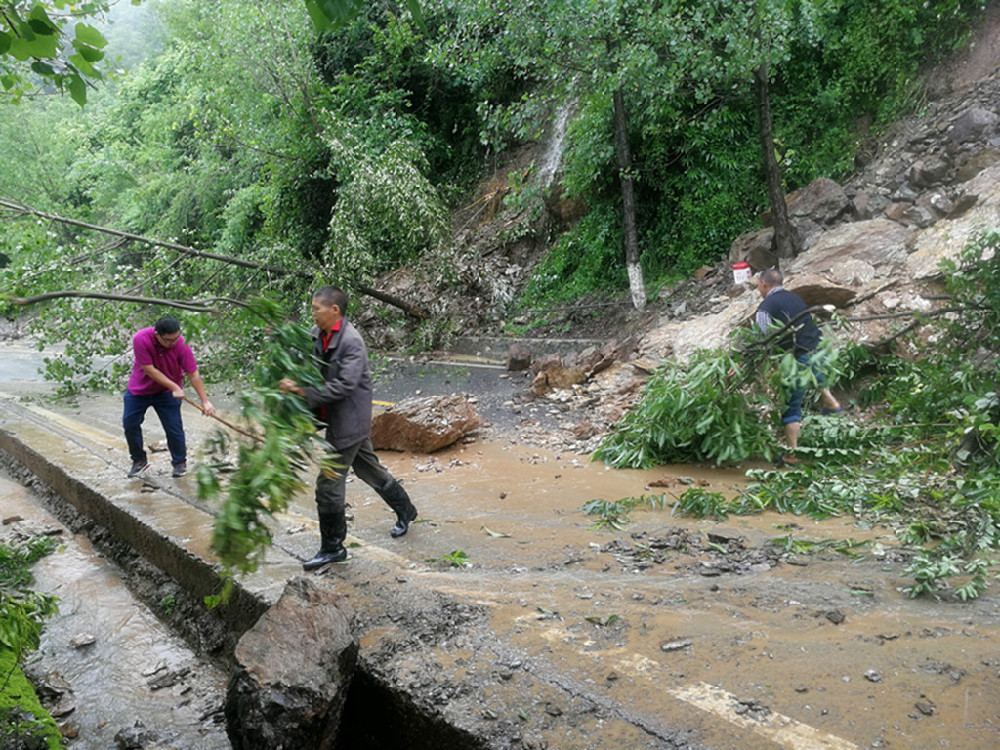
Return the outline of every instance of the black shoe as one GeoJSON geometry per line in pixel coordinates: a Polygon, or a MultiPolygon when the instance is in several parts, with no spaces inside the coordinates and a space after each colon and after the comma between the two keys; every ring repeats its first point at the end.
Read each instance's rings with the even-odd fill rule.
{"type": "Polygon", "coordinates": [[[176,478],[185,476],[187,472],[186,461],[174,465],[172,473],[172,477],[176,478]]]}
{"type": "Polygon", "coordinates": [[[409,524],[418,518],[418,511],[411,503],[409,510],[405,516],[401,516],[397,515],[397,521],[390,531],[390,535],[395,539],[404,535],[408,532],[409,524]]]}
{"type": "Polygon", "coordinates": [[[147,459],[143,459],[140,461],[134,461],[127,475],[128,479],[134,477],[149,468],[150,465],[147,459]]]}
{"type": "Polygon", "coordinates": [[[336,550],[329,552],[321,550],[311,559],[303,563],[303,570],[308,571],[318,569],[328,564],[345,561],[347,557],[347,549],[341,545],[336,550]]]}

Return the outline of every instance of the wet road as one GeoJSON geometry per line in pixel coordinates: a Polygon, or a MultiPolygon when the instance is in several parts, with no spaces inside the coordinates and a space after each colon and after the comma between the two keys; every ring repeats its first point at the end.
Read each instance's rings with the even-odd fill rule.
{"type": "MultiPolygon", "coordinates": [[[[359,481],[349,483],[351,560],[323,574],[360,604],[370,595],[372,565],[387,569],[394,586],[412,588],[415,596],[444,595],[484,611],[496,636],[519,653],[518,662],[531,665],[530,679],[564,686],[590,706],[589,713],[569,706],[524,706],[523,733],[565,750],[673,747],[664,738],[678,728],[688,732],[692,746],[750,750],[818,748],[953,748],[992,750],[1000,746],[1000,603],[994,590],[971,604],[908,599],[902,592],[905,564],[891,554],[896,544],[892,528],[866,526],[848,518],[823,521],[767,514],[715,522],[671,517],[669,508],[639,507],[620,528],[597,528],[581,508],[591,500],[681,493],[690,481],[726,494],[745,481],[743,467],[723,470],[693,466],[663,467],[648,471],[613,471],[575,455],[483,441],[448,449],[432,456],[384,452],[383,459],[409,490],[421,514],[406,538],[390,540],[391,514],[379,498],[359,481]],[[813,554],[766,555],[774,540],[788,536],[818,544],[813,554]],[[836,543],[849,539],[872,542],[857,559],[835,552],[836,543]]],[[[53,407],[81,444],[98,441],[93,451],[106,466],[99,472],[127,492],[132,485],[121,478],[127,463],[117,432],[120,407],[114,396],[95,396],[74,407],[53,407]]],[[[475,652],[459,643],[420,649],[438,677],[474,688],[498,667],[481,665],[475,652]]],[[[318,538],[311,495],[306,490],[279,521],[275,545],[301,560],[314,553],[318,538]]],[[[167,460],[159,454],[147,480],[178,497],[193,496],[192,479],[170,480],[167,460]]],[[[193,447],[207,436],[214,424],[193,414],[187,421],[193,447]]],[[[405,397],[403,388],[380,394],[405,397]]],[[[509,705],[489,707],[503,716],[509,705]]]]}

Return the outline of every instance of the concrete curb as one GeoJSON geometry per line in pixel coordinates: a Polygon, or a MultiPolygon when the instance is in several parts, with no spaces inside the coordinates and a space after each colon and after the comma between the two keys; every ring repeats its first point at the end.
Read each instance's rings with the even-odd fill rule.
{"type": "MultiPolygon", "coordinates": [[[[213,516],[184,500],[180,492],[137,479],[125,480],[120,471],[99,457],[99,450],[107,448],[94,443],[98,438],[84,430],[66,434],[73,427],[68,420],[38,407],[26,408],[7,399],[0,399],[0,449],[79,513],[100,525],[182,586],[189,594],[200,599],[220,593],[223,583],[222,569],[206,547],[212,532],[213,516]],[[53,417],[47,427],[39,423],[53,417]]],[[[217,610],[227,629],[239,637],[280,597],[287,579],[300,571],[300,562],[279,549],[270,549],[264,569],[253,575],[234,580],[231,600],[217,610]]]]}

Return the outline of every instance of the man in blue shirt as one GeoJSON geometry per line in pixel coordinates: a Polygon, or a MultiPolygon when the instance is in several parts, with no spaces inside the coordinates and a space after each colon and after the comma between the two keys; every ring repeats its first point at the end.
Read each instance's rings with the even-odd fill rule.
{"type": "MultiPolygon", "coordinates": [[[[789,326],[789,331],[778,341],[778,347],[786,351],[791,350],[804,371],[810,368],[822,393],[823,413],[830,414],[842,411],[842,406],[823,383],[823,373],[812,358],[823,334],[807,311],[808,307],[801,297],[783,288],[783,275],[776,269],[768,269],[761,273],[758,280],[758,291],[763,299],[756,312],[756,324],[765,332],[776,326],[789,326]]],[[[785,411],[782,416],[786,442],[791,451],[797,448],[802,416],[802,403],[807,389],[799,377],[789,388],[785,411]]],[[[781,455],[780,461],[794,465],[797,461],[789,456],[781,455]]]]}

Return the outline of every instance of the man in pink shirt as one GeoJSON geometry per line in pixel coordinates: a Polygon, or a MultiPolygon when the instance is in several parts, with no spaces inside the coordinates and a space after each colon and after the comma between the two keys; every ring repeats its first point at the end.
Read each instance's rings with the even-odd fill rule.
{"type": "Polygon", "coordinates": [[[186,445],[181,413],[181,400],[185,395],[182,386],[185,373],[200,399],[204,415],[213,416],[216,411],[209,401],[192,352],[181,335],[178,321],[172,317],[161,317],[153,327],[140,330],[134,335],[133,346],[135,359],[131,376],[124,397],[123,426],[132,464],[127,477],[134,477],[149,467],[141,429],[147,409],[152,406],[156,412],[165,432],[173,466],[172,477],[180,477],[186,474],[186,445]]]}

